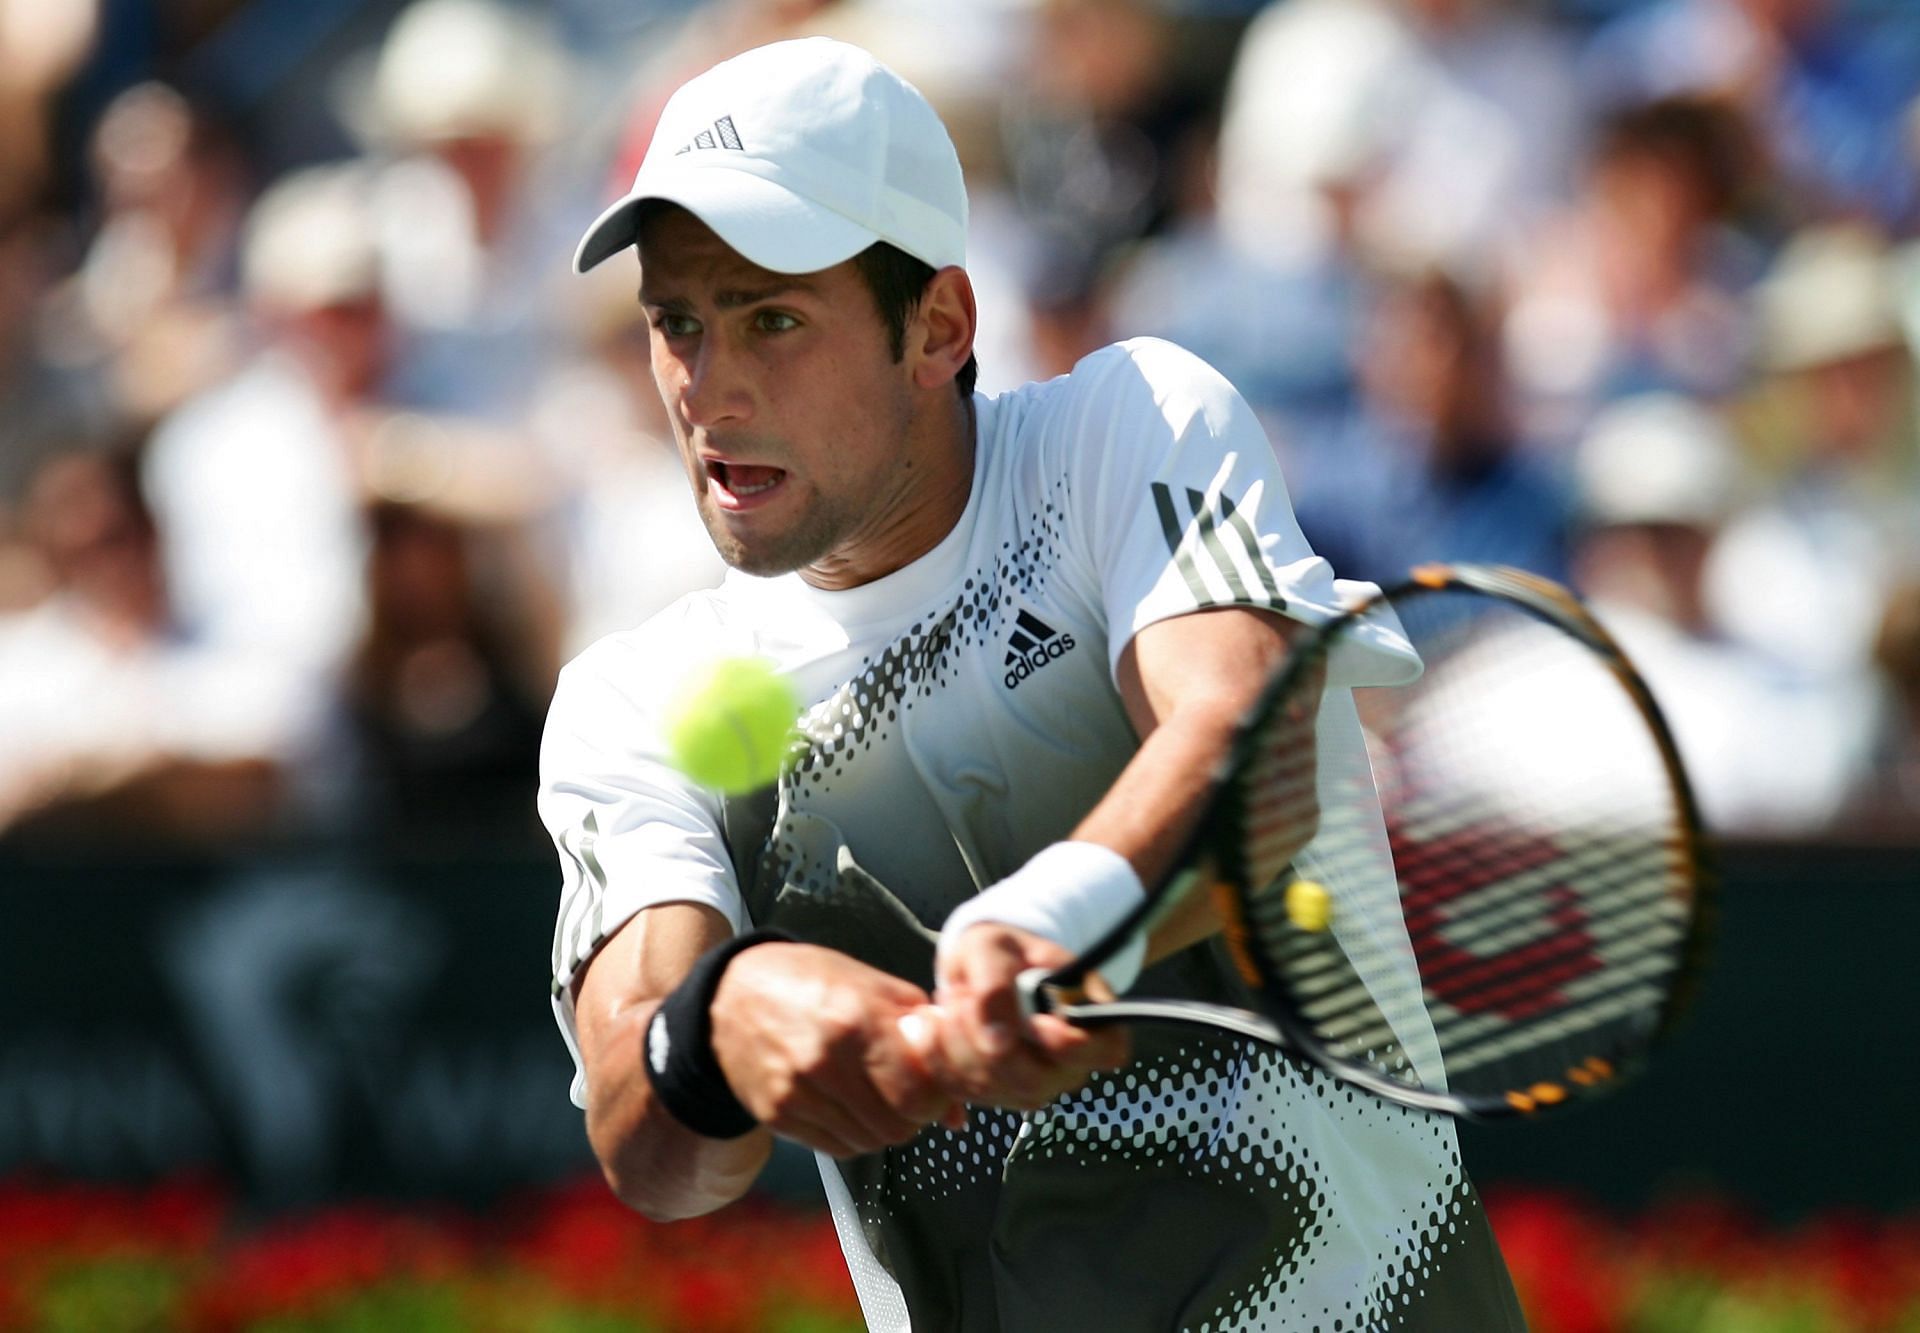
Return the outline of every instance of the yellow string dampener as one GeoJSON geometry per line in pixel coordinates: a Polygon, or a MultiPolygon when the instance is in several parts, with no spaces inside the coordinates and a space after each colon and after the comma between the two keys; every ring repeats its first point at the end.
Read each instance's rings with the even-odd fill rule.
{"type": "Polygon", "coordinates": [[[1315,933],[1325,931],[1331,922],[1332,900],[1329,891],[1322,885],[1314,881],[1301,879],[1290,883],[1285,892],[1284,904],[1288,919],[1298,929],[1315,933]]]}

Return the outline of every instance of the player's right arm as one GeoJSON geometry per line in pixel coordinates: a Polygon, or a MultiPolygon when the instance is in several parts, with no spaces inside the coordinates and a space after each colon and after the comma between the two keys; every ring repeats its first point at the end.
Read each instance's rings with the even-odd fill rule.
{"type": "MultiPolygon", "coordinates": [[[[762,942],[734,953],[705,994],[712,1054],[727,1089],[759,1127],[727,1140],[695,1132],[661,1100],[648,1065],[650,1025],[663,1000],[681,986],[705,954],[753,925],[739,890],[716,799],[661,762],[653,711],[661,692],[650,638],[626,634],[598,643],[563,671],[551,708],[541,758],[540,814],[558,849],[563,884],[552,956],[555,1016],[579,1063],[573,1097],[586,1111],[589,1140],[616,1195],[656,1220],[692,1216],[718,1209],[748,1189],[777,1135],[840,1158],[905,1141],[930,1121],[957,1115],[958,1105],[904,1043],[898,1019],[931,1003],[922,989],[829,949],[789,942],[762,942]]],[[[676,1095],[671,1103],[701,1124],[732,1123],[727,1107],[714,1122],[676,1095]]],[[[672,1094],[683,1071],[669,1060],[658,1073],[672,1094]]]]}
{"type": "Polygon", "coordinates": [[[763,1128],[731,1141],[706,1138],[682,1126],[654,1097],[643,1063],[647,1026],[659,1004],[705,951],[730,937],[732,929],[722,914],[697,903],[666,903],[640,911],[587,964],[574,998],[580,1058],[587,1088],[586,1121],[588,1137],[610,1187],[624,1203],[658,1222],[699,1215],[739,1198],[749,1188],[771,1151],[771,1134],[763,1128]]]}
{"type": "Polygon", "coordinates": [[[761,1126],[731,1140],[704,1137],[678,1121],[656,1096],[643,1061],[652,1014],[703,953],[731,937],[731,925],[719,911],[693,903],[665,903],[640,911],[589,961],[574,996],[590,1143],[616,1196],[651,1219],[671,1220],[710,1212],[744,1195],[768,1157],[774,1133],[836,1157],[849,1157],[906,1142],[934,1119],[955,1120],[959,1106],[905,1044],[898,1019],[930,1003],[921,989],[831,950],[795,943],[763,943],[733,956],[710,1005],[714,1052],[731,1091],[761,1126]]]}

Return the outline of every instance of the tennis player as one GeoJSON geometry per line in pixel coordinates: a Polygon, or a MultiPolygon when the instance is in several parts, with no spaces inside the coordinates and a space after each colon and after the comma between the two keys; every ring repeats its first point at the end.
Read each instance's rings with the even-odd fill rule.
{"type": "MultiPolygon", "coordinates": [[[[1246,404],[1212,369],[1170,344],[1138,339],[1091,354],[1067,376],[992,398],[973,392],[976,309],[965,267],[966,194],[952,142],[921,94],[856,47],[810,38],[751,50],[687,82],[667,104],[631,192],[596,220],[578,249],[579,270],[636,248],[655,373],[703,521],[731,570],[723,583],[591,648],[565,670],[548,719],[539,802],[564,869],[552,985],[593,1147],[619,1197],[655,1219],[705,1214],[743,1195],[780,1135],[813,1148],[867,1321],[874,1330],[1504,1330],[1522,1322],[1448,1121],[1384,1104],[1229,1035],[1141,1026],[1129,1038],[1018,1018],[1014,976],[1084,950],[1169,870],[1239,717],[1296,629],[1333,615],[1345,592],[1300,536],[1271,449],[1246,404]],[[691,661],[742,655],[770,658],[806,700],[804,752],[773,788],[724,799],[664,763],[661,705],[691,661]]],[[[1405,678],[1418,668],[1384,633],[1335,660],[1316,716],[1303,718],[1299,763],[1322,825],[1379,822],[1347,686],[1405,678]]],[[[1181,912],[1104,973],[1122,991],[1146,965],[1154,992],[1235,1001],[1203,910],[1181,912]]],[[[1337,894],[1366,892],[1380,865],[1315,865],[1337,894]]],[[[1310,860],[1314,810],[1292,832],[1310,860]]]]}

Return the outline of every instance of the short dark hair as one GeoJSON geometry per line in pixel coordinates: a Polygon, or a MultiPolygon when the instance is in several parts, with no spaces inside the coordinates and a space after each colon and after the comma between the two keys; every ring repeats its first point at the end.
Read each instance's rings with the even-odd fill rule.
{"type": "MultiPolygon", "coordinates": [[[[853,262],[868,288],[888,330],[892,356],[896,362],[904,357],[906,326],[937,270],[887,242],[876,242],[853,257],[853,262]]],[[[682,207],[667,200],[652,198],[642,201],[634,213],[635,239],[648,221],[658,213],[682,207]]],[[[971,399],[978,376],[977,357],[971,355],[956,377],[957,389],[963,399],[971,399]]]]}
{"type": "MultiPolygon", "coordinates": [[[[933,267],[882,240],[855,255],[854,263],[872,295],[888,330],[892,355],[897,362],[904,356],[906,326],[936,272],[933,267]]],[[[971,354],[956,377],[956,387],[963,398],[971,398],[978,375],[977,358],[971,354]]]]}
{"type": "Polygon", "coordinates": [[[1714,220],[1725,219],[1736,212],[1757,181],[1760,152],[1752,125],[1740,108],[1717,96],[1676,95],[1622,108],[1604,117],[1598,128],[1596,158],[1603,165],[1627,159],[1654,160],[1681,174],[1697,191],[1702,206],[1714,220]]]}

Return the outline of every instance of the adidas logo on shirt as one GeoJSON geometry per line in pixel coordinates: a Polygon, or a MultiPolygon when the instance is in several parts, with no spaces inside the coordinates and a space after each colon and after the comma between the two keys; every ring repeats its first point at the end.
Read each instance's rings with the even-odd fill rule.
{"type": "Polygon", "coordinates": [[[695,136],[693,140],[676,150],[675,155],[683,155],[695,149],[709,149],[720,148],[744,152],[743,144],[730,116],[720,117],[710,129],[703,130],[695,136]]]}
{"type": "Polygon", "coordinates": [[[1016,628],[1011,636],[1004,664],[1008,669],[1004,677],[1005,687],[1011,690],[1037,671],[1049,665],[1076,646],[1071,634],[1057,631],[1023,609],[1016,617],[1016,628]]]}

